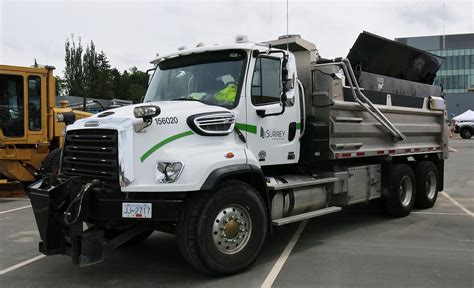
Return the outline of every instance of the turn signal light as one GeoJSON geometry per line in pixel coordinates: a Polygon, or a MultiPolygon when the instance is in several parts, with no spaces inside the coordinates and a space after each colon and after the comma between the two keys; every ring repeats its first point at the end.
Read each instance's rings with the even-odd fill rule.
{"type": "Polygon", "coordinates": [[[229,158],[233,158],[235,156],[234,153],[230,152],[229,152],[227,153],[226,153],[225,157],[231,159],[229,158]]]}

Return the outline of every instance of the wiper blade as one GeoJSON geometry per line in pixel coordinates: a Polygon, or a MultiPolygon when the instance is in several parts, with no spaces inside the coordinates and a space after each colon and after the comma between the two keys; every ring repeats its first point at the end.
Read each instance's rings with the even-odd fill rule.
{"type": "Polygon", "coordinates": [[[200,101],[200,100],[190,97],[179,97],[181,98],[177,98],[170,100],[173,101],[200,101]]]}

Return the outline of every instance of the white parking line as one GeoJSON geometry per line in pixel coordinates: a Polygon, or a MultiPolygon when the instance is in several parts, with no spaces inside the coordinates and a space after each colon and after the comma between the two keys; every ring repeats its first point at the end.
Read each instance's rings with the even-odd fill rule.
{"type": "Polygon", "coordinates": [[[454,204],[457,206],[466,213],[472,217],[474,217],[474,213],[469,210],[462,205],[457,201],[447,194],[447,193],[443,191],[442,194],[454,204]]]}
{"type": "Polygon", "coordinates": [[[41,259],[47,256],[42,254],[37,256],[12,266],[0,271],[0,275],[2,275],[17,269],[24,266],[41,259]]]}
{"type": "Polygon", "coordinates": [[[21,207],[8,210],[4,211],[1,211],[0,214],[3,214],[19,210],[32,207],[31,205],[29,205],[21,207]]]}
{"type": "Polygon", "coordinates": [[[263,288],[268,288],[272,286],[275,280],[283,266],[288,258],[296,243],[300,237],[308,221],[309,220],[303,220],[297,229],[287,245],[267,276],[265,280],[261,286],[263,288]]]}
{"type": "Polygon", "coordinates": [[[432,215],[444,215],[461,216],[470,216],[469,214],[461,213],[455,213],[437,212],[433,212],[419,211],[410,212],[413,214],[417,214],[432,215]]]}

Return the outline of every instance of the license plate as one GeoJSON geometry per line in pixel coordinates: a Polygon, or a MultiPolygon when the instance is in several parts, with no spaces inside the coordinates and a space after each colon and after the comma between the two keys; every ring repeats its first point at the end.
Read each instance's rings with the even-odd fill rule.
{"type": "Polygon", "coordinates": [[[152,214],[152,204],[150,203],[122,203],[122,218],[151,218],[152,214]]]}

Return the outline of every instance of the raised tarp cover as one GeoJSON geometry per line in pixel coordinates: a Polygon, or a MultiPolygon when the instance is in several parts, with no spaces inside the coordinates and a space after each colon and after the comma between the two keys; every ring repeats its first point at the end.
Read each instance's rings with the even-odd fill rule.
{"type": "Polygon", "coordinates": [[[435,55],[373,34],[365,31],[358,36],[347,57],[350,61],[353,67],[360,65],[361,70],[366,72],[427,84],[432,84],[437,73],[444,61],[444,58],[435,55]]]}

